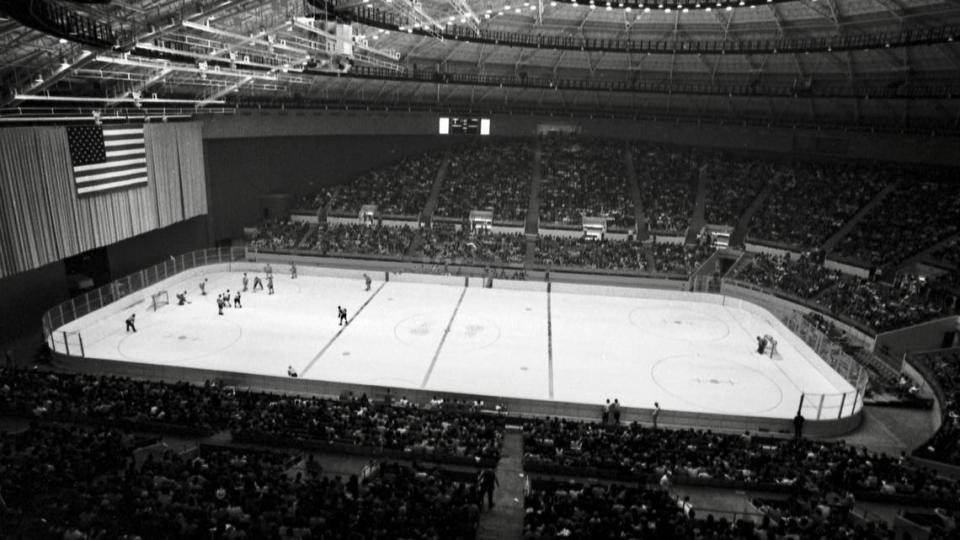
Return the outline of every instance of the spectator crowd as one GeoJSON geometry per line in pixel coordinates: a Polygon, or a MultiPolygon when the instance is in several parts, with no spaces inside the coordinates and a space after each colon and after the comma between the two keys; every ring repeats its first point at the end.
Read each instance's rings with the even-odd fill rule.
{"type": "Polygon", "coordinates": [[[205,446],[184,455],[112,429],[91,430],[47,424],[33,426],[25,432],[0,436],[0,482],[4,496],[3,537],[38,539],[150,538],[163,539],[320,539],[349,538],[474,539],[478,512],[477,490],[470,480],[447,478],[442,474],[389,463],[370,468],[363,478],[355,475],[348,479],[324,474],[309,460],[294,454],[227,447],[205,446]]]}
{"type": "Polygon", "coordinates": [[[590,240],[577,237],[543,236],[538,237],[536,244],[536,263],[550,267],[581,267],[595,269],[621,271],[647,271],[647,261],[641,244],[624,240],[590,240]]]}
{"type": "Polygon", "coordinates": [[[443,217],[466,218],[472,210],[492,210],[496,221],[521,221],[525,218],[528,208],[530,179],[532,175],[533,145],[531,139],[511,139],[467,144],[452,150],[445,178],[440,190],[434,215],[443,217]]]}
{"type": "Polygon", "coordinates": [[[609,226],[618,229],[626,229],[633,226],[635,221],[631,190],[629,186],[624,159],[623,141],[552,136],[542,139],[542,182],[539,213],[541,222],[580,225],[583,216],[594,217],[607,217],[609,226]]]}
{"type": "Polygon", "coordinates": [[[471,231],[468,227],[445,223],[434,222],[432,227],[423,229],[423,242],[415,255],[433,260],[454,261],[474,261],[478,263],[523,264],[526,241],[522,234],[497,233],[485,231],[471,231]]]}
{"type": "Polygon", "coordinates": [[[435,151],[401,159],[394,165],[369,171],[349,183],[338,186],[332,193],[330,206],[333,210],[350,215],[357,215],[362,205],[375,204],[380,215],[417,216],[423,211],[443,159],[443,151],[435,151]]]}
{"type": "Polygon", "coordinates": [[[693,208],[693,201],[699,179],[699,164],[693,156],[690,149],[635,143],[632,148],[632,156],[642,203],[651,230],[661,232],[683,232],[688,227],[693,208]]]}

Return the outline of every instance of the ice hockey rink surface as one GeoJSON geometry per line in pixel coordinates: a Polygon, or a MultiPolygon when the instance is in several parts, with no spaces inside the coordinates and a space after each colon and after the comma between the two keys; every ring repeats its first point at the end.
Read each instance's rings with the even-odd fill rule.
{"type": "Polygon", "coordinates": [[[720,303],[718,295],[699,295],[641,289],[554,284],[549,294],[544,283],[496,282],[493,288],[482,288],[479,279],[464,287],[464,278],[421,276],[444,284],[419,282],[411,276],[395,276],[386,283],[383,272],[376,274],[369,292],[359,277],[290,276],[277,270],[273,296],[264,291],[242,293],[242,308],[229,307],[219,316],[214,295],[241,288],[242,272],[213,271],[169,280],[160,286],[167,291],[170,303],[152,311],[149,298],[94,312],[58,330],[81,332],[87,357],[279,376],[285,376],[290,365],[302,378],[391,387],[397,396],[406,388],[592,404],[616,398],[627,407],[651,408],[658,401],[662,409],[791,419],[803,393],[839,394],[854,389],[768,313],[744,308],[742,301],[720,303]],[[779,342],[774,357],[756,354],[756,336],[770,334],[779,342]],[[124,318],[136,312],[137,333],[124,331],[124,318]],[[348,309],[349,325],[338,326],[337,305],[348,309]],[[174,294],[186,290],[189,303],[179,307],[174,294]],[[197,284],[206,277],[208,296],[201,296],[197,284]]]}

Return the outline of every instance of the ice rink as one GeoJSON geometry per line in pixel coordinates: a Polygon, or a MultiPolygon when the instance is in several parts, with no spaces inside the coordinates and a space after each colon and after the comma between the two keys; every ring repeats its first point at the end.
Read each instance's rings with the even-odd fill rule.
{"type": "Polygon", "coordinates": [[[616,397],[626,406],[649,408],[657,401],[663,409],[792,419],[802,392],[836,394],[853,388],[768,313],[738,301],[724,302],[722,296],[635,289],[556,284],[549,294],[542,283],[497,282],[493,289],[481,288],[479,279],[464,287],[462,278],[423,277],[448,284],[422,283],[412,276],[398,276],[385,283],[383,273],[376,274],[369,292],[358,277],[289,276],[285,270],[276,274],[276,294],[244,292],[241,308],[230,307],[218,316],[215,295],[230,288],[232,294],[241,287],[242,272],[213,271],[167,281],[161,286],[168,291],[170,303],[153,312],[148,298],[94,312],[58,330],[81,332],[87,357],[281,376],[292,366],[302,378],[387,386],[399,393],[406,388],[596,404],[616,397]],[[770,334],[780,342],[774,358],[756,353],[756,336],[770,334]],[[124,318],[136,312],[137,333],[124,331],[124,318]],[[337,305],[347,308],[350,324],[338,326],[337,305]],[[190,303],[178,307],[174,293],[185,290],[190,303]],[[198,282],[207,277],[208,296],[200,296],[198,282]]]}

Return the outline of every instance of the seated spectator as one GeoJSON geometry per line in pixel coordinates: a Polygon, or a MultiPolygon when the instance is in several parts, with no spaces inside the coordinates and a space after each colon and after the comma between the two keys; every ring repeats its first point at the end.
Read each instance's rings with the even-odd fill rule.
{"type": "Polygon", "coordinates": [[[472,210],[492,210],[496,221],[524,221],[529,205],[529,188],[532,176],[533,140],[526,138],[477,142],[452,149],[445,179],[440,189],[435,216],[466,218],[472,210]]]}
{"type": "Polygon", "coordinates": [[[862,219],[852,231],[846,235],[837,247],[837,251],[840,255],[858,260],[872,267],[894,265],[947,237],[960,232],[960,187],[953,180],[953,171],[924,168],[911,171],[904,171],[900,186],[886,197],[862,219]]]}
{"type": "Polygon", "coordinates": [[[829,270],[816,262],[814,257],[808,254],[797,256],[787,254],[778,256],[764,253],[754,253],[748,264],[736,267],[733,277],[759,286],[778,290],[803,299],[809,299],[816,296],[822,291],[833,286],[842,279],[842,274],[834,270],[829,270]]]}
{"type": "Polygon", "coordinates": [[[793,246],[803,249],[818,249],[834,233],[887,185],[895,182],[894,169],[889,166],[874,166],[863,164],[798,162],[788,164],[777,164],[769,175],[775,188],[750,223],[750,236],[793,246]]]}
{"type": "Polygon", "coordinates": [[[686,148],[660,146],[643,143],[633,143],[632,156],[642,203],[651,230],[659,232],[683,232],[688,228],[693,209],[693,201],[699,179],[699,168],[702,164],[692,155],[690,150],[686,148]]]}
{"type": "Polygon", "coordinates": [[[644,271],[648,267],[642,245],[634,242],[618,240],[588,240],[581,238],[542,235],[536,240],[536,263],[555,267],[573,266],[596,269],[626,271],[644,271]]]}
{"type": "Polygon", "coordinates": [[[539,214],[541,223],[582,224],[582,216],[607,217],[609,226],[615,229],[626,229],[633,226],[635,221],[631,187],[629,186],[625,166],[623,145],[621,141],[558,136],[542,138],[542,179],[539,214]]]}
{"type": "Polygon", "coordinates": [[[683,244],[661,243],[654,243],[652,247],[654,259],[659,273],[690,275],[717,250],[710,241],[706,240],[694,246],[688,246],[683,244]]]}
{"type": "Polygon", "coordinates": [[[332,193],[330,205],[333,210],[355,216],[364,204],[376,204],[381,215],[402,216],[417,216],[423,211],[443,159],[443,151],[437,151],[404,158],[397,163],[367,172],[349,183],[339,186],[332,193]]]}
{"type": "Polygon", "coordinates": [[[522,234],[495,233],[486,231],[472,231],[461,225],[435,222],[432,228],[422,230],[424,239],[416,255],[428,258],[433,260],[475,262],[481,263],[520,264],[524,262],[526,239],[522,234]]]}
{"type": "Polygon", "coordinates": [[[399,256],[405,255],[416,234],[414,230],[407,226],[400,227],[335,223],[333,224],[323,224],[318,228],[316,241],[312,248],[322,255],[330,253],[399,256]]]}

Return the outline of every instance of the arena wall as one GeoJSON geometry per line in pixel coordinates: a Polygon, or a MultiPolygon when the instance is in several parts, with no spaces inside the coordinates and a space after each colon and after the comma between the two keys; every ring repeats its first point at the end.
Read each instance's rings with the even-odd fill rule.
{"type": "MultiPolygon", "coordinates": [[[[432,150],[440,150],[461,139],[444,138],[433,135],[383,135],[375,136],[349,135],[353,131],[332,132],[326,135],[281,136],[275,133],[269,122],[263,125],[262,133],[255,130],[243,130],[250,138],[205,138],[204,148],[213,238],[218,239],[240,237],[244,227],[261,222],[260,197],[269,193],[310,194],[349,181],[369,170],[393,163],[408,155],[416,155],[432,150]]],[[[324,124],[321,118],[316,123],[324,124]]]]}
{"type": "MultiPolygon", "coordinates": [[[[518,114],[477,115],[490,117],[492,136],[536,136],[538,126],[545,123],[562,123],[576,126],[584,136],[648,140],[654,142],[753,153],[804,154],[875,161],[879,159],[898,162],[960,166],[960,156],[954,150],[960,143],[957,137],[906,135],[823,129],[805,129],[653,119],[614,119],[608,118],[518,114]]],[[[204,139],[296,137],[349,134],[379,136],[411,135],[434,136],[447,140],[463,139],[456,136],[438,137],[438,118],[447,114],[437,112],[302,110],[241,110],[233,116],[211,116],[204,119],[204,139]]]]}

